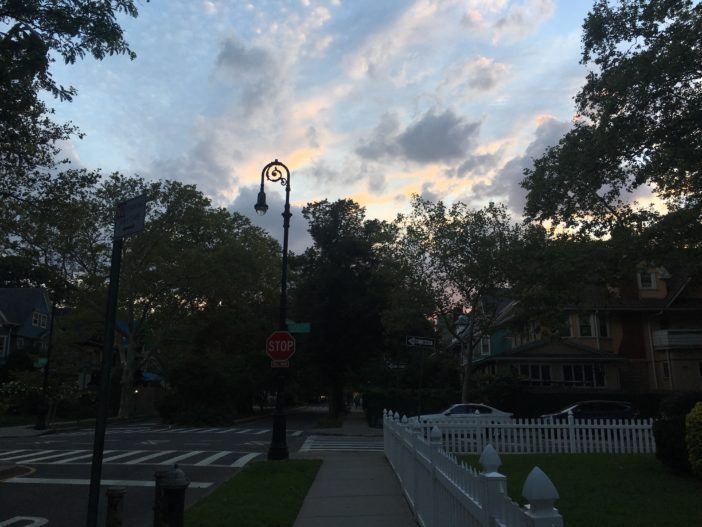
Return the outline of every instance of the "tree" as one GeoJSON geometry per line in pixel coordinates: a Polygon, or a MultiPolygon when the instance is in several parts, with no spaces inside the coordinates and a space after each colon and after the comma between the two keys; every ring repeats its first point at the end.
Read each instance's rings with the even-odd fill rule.
{"type": "Polygon", "coordinates": [[[524,187],[528,192],[525,212],[528,219],[551,222],[598,236],[608,235],[620,228],[640,233],[660,223],[659,215],[652,210],[640,209],[631,203],[631,193],[646,186],[667,203],[672,223],[678,224],[692,221],[699,228],[686,231],[691,237],[679,241],[680,247],[691,242],[699,244],[702,203],[702,50],[699,39],[702,28],[702,4],[688,0],[598,0],[584,22],[582,63],[590,68],[586,83],[576,97],[578,116],[573,129],[534,163],[534,167],[525,171],[524,187]]]}
{"type": "Polygon", "coordinates": [[[433,203],[414,196],[411,215],[398,219],[402,234],[400,248],[397,252],[419,289],[428,289],[432,294],[436,316],[447,329],[460,343],[463,368],[462,401],[466,401],[470,388],[474,350],[482,335],[486,334],[496,315],[497,305],[495,301],[509,284],[510,253],[522,230],[510,220],[504,206],[489,205],[476,211],[459,202],[447,207],[443,202],[433,203]],[[455,316],[466,313],[468,319],[460,329],[455,326],[455,316]]]}
{"type": "Polygon", "coordinates": [[[51,119],[52,110],[48,108],[41,98],[41,92],[47,92],[62,100],[71,100],[76,93],[75,88],[58,85],[52,77],[50,67],[59,55],[68,65],[88,54],[99,60],[108,55],[125,54],[131,58],[135,57],[124,38],[116,17],[120,12],[135,18],[138,13],[133,0],[110,0],[97,2],[86,0],[1,0],[0,8],[0,115],[0,196],[29,201],[39,193],[37,186],[51,178],[52,171],[61,161],[55,158],[59,152],[57,141],[68,138],[78,130],[73,126],[56,124],[51,119]]]}
{"type": "Polygon", "coordinates": [[[309,222],[309,229],[314,245],[299,258],[293,298],[295,316],[312,323],[312,331],[309,341],[309,359],[304,363],[309,375],[323,380],[329,397],[329,414],[333,419],[344,409],[343,392],[348,382],[358,378],[361,369],[382,352],[383,338],[382,312],[386,305],[389,285],[382,272],[382,248],[394,238],[392,226],[383,221],[365,219],[365,210],[352,200],[342,199],[334,202],[322,201],[308,204],[303,210],[303,215],[309,222]]]}

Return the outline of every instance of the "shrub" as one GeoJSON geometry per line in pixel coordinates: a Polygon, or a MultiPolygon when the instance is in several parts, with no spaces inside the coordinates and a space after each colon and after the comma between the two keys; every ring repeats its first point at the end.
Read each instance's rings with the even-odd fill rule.
{"type": "Polygon", "coordinates": [[[702,478],[702,403],[698,402],[686,417],[685,426],[686,424],[685,439],[689,463],[692,473],[699,478],[702,478]]]}
{"type": "Polygon", "coordinates": [[[696,403],[702,400],[702,394],[686,393],[681,392],[672,394],[664,399],[661,403],[659,412],[660,416],[654,423],[653,430],[656,443],[656,456],[664,465],[673,470],[679,472],[689,473],[691,469],[685,439],[685,417],[696,403]]]}

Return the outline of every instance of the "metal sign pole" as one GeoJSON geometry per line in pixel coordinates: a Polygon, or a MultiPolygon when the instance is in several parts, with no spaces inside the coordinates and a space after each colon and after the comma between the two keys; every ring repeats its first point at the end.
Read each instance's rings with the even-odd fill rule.
{"type": "Polygon", "coordinates": [[[86,527],[97,527],[98,510],[106,426],[109,409],[110,387],[110,371],[112,366],[115,328],[123,238],[144,230],[147,196],[141,195],[121,203],[117,204],[115,220],[105,324],[103,352],[98,402],[98,407],[93,446],[93,453],[91,465],[91,474],[86,527]]]}
{"type": "Polygon", "coordinates": [[[122,238],[115,238],[113,241],[109,285],[105,325],[103,353],[98,402],[98,410],[94,438],[87,520],[86,527],[97,527],[98,507],[106,425],[109,407],[110,385],[110,373],[113,357],[114,335],[122,248],[123,244],[122,238]]]}

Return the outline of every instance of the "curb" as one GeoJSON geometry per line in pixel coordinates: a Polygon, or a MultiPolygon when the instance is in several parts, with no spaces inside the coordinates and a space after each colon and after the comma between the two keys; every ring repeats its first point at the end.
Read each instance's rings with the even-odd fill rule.
{"type": "Polygon", "coordinates": [[[16,465],[0,465],[0,481],[6,480],[14,477],[31,473],[33,469],[29,467],[20,465],[16,465]]]}

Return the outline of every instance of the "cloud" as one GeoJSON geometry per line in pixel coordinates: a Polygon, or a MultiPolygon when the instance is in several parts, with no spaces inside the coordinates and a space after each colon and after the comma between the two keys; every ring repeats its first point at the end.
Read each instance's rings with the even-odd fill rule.
{"type": "Polygon", "coordinates": [[[434,203],[438,202],[441,198],[440,193],[432,191],[433,183],[429,182],[426,182],[422,184],[420,195],[420,198],[426,201],[429,201],[434,203]]]}
{"type": "Polygon", "coordinates": [[[479,183],[472,186],[471,193],[471,200],[490,199],[507,199],[507,205],[514,212],[520,214],[523,210],[525,202],[526,192],[520,185],[524,177],[523,170],[533,166],[533,159],[540,157],[548,147],[556,145],[560,139],[571,127],[570,123],[557,120],[549,117],[541,119],[534,133],[534,138],[525,150],[523,155],[512,158],[504,165],[499,170],[490,183],[479,183]]]}
{"type": "Polygon", "coordinates": [[[539,27],[543,22],[551,17],[555,11],[555,6],[553,0],[526,0],[520,4],[514,4],[510,6],[506,13],[495,22],[492,28],[493,32],[493,42],[503,41],[514,42],[521,40],[537,31],[539,27]]]}
{"type": "Polygon", "coordinates": [[[450,178],[463,178],[469,175],[482,175],[488,172],[497,166],[501,158],[501,152],[479,154],[471,155],[456,167],[447,169],[444,174],[450,178]]]}
{"type": "Polygon", "coordinates": [[[270,51],[260,46],[247,45],[234,35],[224,40],[216,60],[216,75],[234,86],[240,95],[240,109],[243,115],[252,116],[259,108],[270,107],[278,101],[284,86],[283,79],[283,67],[270,51]]]}
{"type": "Polygon", "coordinates": [[[451,110],[447,110],[440,114],[430,110],[403,131],[398,134],[399,124],[396,114],[385,114],[376,128],[370,140],[364,141],[356,148],[356,154],[365,159],[374,160],[397,157],[422,164],[454,161],[466,156],[476,142],[481,123],[468,121],[451,110]]]}
{"type": "MultiPolygon", "coordinates": [[[[227,208],[231,211],[235,211],[250,218],[253,224],[264,229],[274,238],[283,244],[283,220],[281,215],[284,209],[284,194],[272,191],[270,187],[266,187],[266,197],[269,208],[267,214],[260,216],[255,213],[254,208],[260,188],[259,186],[246,186],[239,189],[239,194],[227,208]]],[[[302,215],[302,208],[291,204],[291,215],[289,234],[289,249],[298,254],[302,253],[308,247],[312,245],[312,240],[307,230],[308,224],[302,215]]]]}

